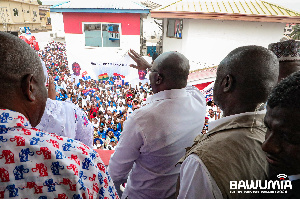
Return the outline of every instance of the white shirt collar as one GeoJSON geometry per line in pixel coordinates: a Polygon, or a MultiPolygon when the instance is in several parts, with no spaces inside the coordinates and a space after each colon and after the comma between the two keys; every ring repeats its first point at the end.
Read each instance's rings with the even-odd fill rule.
{"type": "Polygon", "coordinates": [[[186,88],[181,88],[183,89],[174,89],[161,91],[157,93],[156,93],[148,98],[145,104],[145,105],[151,103],[155,101],[158,101],[166,99],[172,99],[187,96],[186,88]]]}

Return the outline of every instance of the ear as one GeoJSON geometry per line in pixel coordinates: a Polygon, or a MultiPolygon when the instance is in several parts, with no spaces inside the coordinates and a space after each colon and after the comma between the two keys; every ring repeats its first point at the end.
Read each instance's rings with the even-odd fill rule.
{"type": "Polygon", "coordinates": [[[224,93],[231,91],[233,88],[233,76],[229,74],[228,75],[227,74],[223,80],[222,84],[223,88],[223,92],[226,92],[224,93]]]}
{"type": "Polygon", "coordinates": [[[33,93],[34,91],[34,86],[35,82],[34,81],[33,74],[27,74],[27,76],[26,74],[22,80],[22,91],[24,95],[28,100],[32,102],[33,101],[35,100],[35,97],[33,93]]]}
{"type": "Polygon", "coordinates": [[[156,84],[158,84],[158,85],[162,83],[163,79],[163,76],[159,74],[157,76],[156,84]]]}

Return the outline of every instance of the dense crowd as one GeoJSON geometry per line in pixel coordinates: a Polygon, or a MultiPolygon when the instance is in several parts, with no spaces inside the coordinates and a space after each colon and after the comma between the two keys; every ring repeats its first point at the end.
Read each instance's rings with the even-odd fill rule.
{"type": "Polygon", "coordinates": [[[69,100],[80,107],[87,114],[88,118],[94,127],[94,149],[114,149],[118,142],[123,128],[123,123],[131,112],[141,107],[148,97],[153,94],[151,90],[150,85],[146,82],[143,86],[140,82],[140,85],[134,88],[128,83],[119,84],[120,80],[122,80],[122,76],[113,76],[106,80],[96,80],[92,79],[86,80],[80,78],[77,84],[74,77],[68,67],[68,64],[65,44],[63,43],[53,41],[46,46],[43,50],[38,51],[39,56],[45,63],[48,75],[53,77],[55,84],[56,96],[56,100],[63,101],[69,100]]]}
{"type": "MultiPolygon", "coordinates": [[[[81,79],[76,83],[75,78],[69,69],[66,52],[66,48],[64,43],[51,41],[43,50],[38,51],[39,55],[46,65],[48,75],[53,77],[55,83],[56,99],[62,101],[69,100],[80,107],[87,115],[94,128],[94,149],[114,149],[118,142],[123,128],[123,122],[127,119],[128,115],[136,109],[140,108],[149,96],[153,94],[149,83],[142,84],[142,83],[134,88],[128,82],[121,84],[122,76],[113,76],[105,80],[97,80],[91,79],[87,80],[81,79]]],[[[207,103],[207,111],[205,121],[202,131],[204,135],[208,130],[208,123],[221,117],[221,110],[215,105],[213,101],[209,100],[207,103]]]]}

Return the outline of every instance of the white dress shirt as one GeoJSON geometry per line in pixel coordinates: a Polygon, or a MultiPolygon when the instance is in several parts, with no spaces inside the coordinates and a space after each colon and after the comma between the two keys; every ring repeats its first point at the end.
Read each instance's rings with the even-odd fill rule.
{"type": "Polygon", "coordinates": [[[215,181],[212,177],[204,164],[200,158],[196,154],[192,154],[186,158],[186,159],[183,163],[180,170],[180,189],[179,194],[177,199],[184,199],[182,198],[193,199],[199,198],[208,199],[222,199],[222,194],[215,181]]]}
{"type": "Polygon", "coordinates": [[[185,148],[192,145],[194,139],[201,131],[203,126],[205,113],[205,99],[198,89],[189,86],[188,88],[167,90],[157,93],[147,99],[146,105],[133,112],[125,123],[124,128],[115,152],[111,158],[108,169],[116,186],[128,178],[126,188],[121,198],[149,198],[153,198],[157,199],[162,198],[167,198],[175,193],[177,180],[180,170],[180,165],[174,166],[185,153],[185,148]]]}
{"type": "Polygon", "coordinates": [[[67,137],[78,140],[91,147],[93,146],[93,124],[89,121],[85,112],[81,110],[78,106],[70,102],[66,101],[62,101],[52,100],[48,98],[46,104],[45,110],[43,115],[39,124],[36,128],[49,132],[58,134],[58,135],[67,137]]]}

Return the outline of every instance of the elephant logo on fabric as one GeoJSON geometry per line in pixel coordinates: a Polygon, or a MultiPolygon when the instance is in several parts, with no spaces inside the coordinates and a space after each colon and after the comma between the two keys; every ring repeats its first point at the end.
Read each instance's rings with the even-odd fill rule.
{"type": "Polygon", "coordinates": [[[69,185],[70,191],[76,191],[76,184],[77,183],[73,184],[70,179],[64,178],[63,177],[63,182],[61,182],[61,184],[68,185],[69,185]]]}
{"type": "Polygon", "coordinates": [[[39,143],[37,142],[44,142],[44,140],[42,141],[41,140],[39,137],[34,137],[30,139],[30,145],[36,145],[39,143]]]}
{"type": "Polygon", "coordinates": [[[71,163],[68,167],[67,165],[67,169],[72,170],[73,170],[75,176],[76,174],[78,177],[78,169],[76,165],[72,164],[71,163]]]}
{"type": "Polygon", "coordinates": [[[56,191],[55,186],[57,183],[54,183],[53,179],[50,179],[46,180],[43,184],[43,185],[48,187],[48,192],[52,192],[56,191]]]}
{"type": "Polygon", "coordinates": [[[6,161],[5,164],[8,164],[15,163],[14,160],[14,154],[9,150],[3,150],[2,153],[2,155],[0,155],[0,159],[2,159],[4,157],[6,161]]]}
{"type": "Polygon", "coordinates": [[[29,161],[28,159],[29,155],[32,156],[34,155],[34,152],[30,151],[30,149],[28,148],[24,149],[21,149],[21,150],[20,154],[19,152],[20,162],[24,162],[29,161]]]}
{"type": "Polygon", "coordinates": [[[8,120],[12,120],[12,117],[9,117],[9,113],[4,113],[6,112],[2,113],[0,116],[0,119],[1,123],[8,123],[8,120]]]}
{"type": "Polygon", "coordinates": [[[36,132],[36,136],[41,137],[42,137],[46,134],[43,132],[36,132]]]}
{"type": "Polygon", "coordinates": [[[76,148],[80,149],[82,152],[82,154],[87,155],[89,154],[87,153],[86,149],[81,146],[76,148]]]}
{"type": "Polygon", "coordinates": [[[57,150],[55,151],[56,159],[62,159],[67,157],[64,155],[63,154],[61,151],[57,150]]]}
{"type": "Polygon", "coordinates": [[[16,141],[17,145],[15,146],[25,146],[25,139],[23,137],[19,136],[15,136],[14,138],[10,138],[11,143],[12,142],[16,141]]]}
{"type": "Polygon", "coordinates": [[[15,178],[15,180],[19,180],[24,179],[23,174],[24,173],[28,173],[29,171],[29,169],[23,167],[25,166],[21,165],[20,166],[16,166],[14,170],[13,171],[15,178]]]}
{"type": "Polygon", "coordinates": [[[94,166],[94,164],[93,164],[91,159],[89,158],[85,158],[82,163],[82,169],[84,169],[89,170],[89,166],[94,166]]]}
{"type": "Polygon", "coordinates": [[[105,174],[105,165],[101,163],[97,163],[97,165],[100,171],[104,172],[105,174]]]}
{"type": "Polygon", "coordinates": [[[71,157],[67,157],[72,160],[74,160],[79,166],[80,164],[80,160],[79,160],[77,155],[72,154],[71,157]]]}
{"type": "Polygon", "coordinates": [[[80,171],[79,174],[79,180],[78,181],[79,185],[81,185],[80,189],[78,190],[83,190],[81,189],[86,190],[86,186],[85,188],[83,180],[86,180],[87,176],[84,176],[83,171],[80,171]]]}
{"type": "Polygon", "coordinates": [[[98,183],[93,183],[93,190],[97,193],[98,193],[100,189],[99,188],[98,183]]]}
{"type": "Polygon", "coordinates": [[[34,182],[27,182],[27,184],[26,188],[32,189],[33,187],[35,191],[34,194],[38,194],[43,193],[42,188],[43,190],[43,186],[39,186],[34,182]]]}
{"type": "Polygon", "coordinates": [[[9,185],[5,188],[9,191],[9,197],[12,198],[10,197],[14,197],[18,196],[18,188],[16,188],[14,184],[13,185],[9,185]]]}
{"type": "Polygon", "coordinates": [[[31,135],[31,131],[27,129],[23,128],[22,127],[22,131],[23,131],[25,135],[31,135]]]}
{"type": "Polygon", "coordinates": [[[60,175],[59,171],[60,169],[63,170],[64,168],[64,166],[60,165],[59,162],[53,162],[50,168],[51,168],[53,175],[60,175]]]}
{"type": "Polygon", "coordinates": [[[72,198],[73,199],[81,199],[83,198],[79,195],[81,194],[74,194],[72,198]]]}
{"type": "Polygon", "coordinates": [[[32,168],[33,173],[34,172],[38,172],[37,171],[39,172],[39,176],[42,177],[48,176],[47,167],[42,163],[38,163],[40,164],[36,163],[36,168],[32,168]]]}
{"type": "Polygon", "coordinates": [[[9,172],[5,169],[4,168],[0,168],[0,181],[3,182],[9,182],[10,181],[9,178],[9,172]]]}
{"type": "Polygon", "coordinates": [[[45,161],[47,159],[51,159],[51,151],[46,147],[40,147],[40,151],[35,152],[39,155],[43,154],[45,161]]]}
{"type": "Polygon", "coordinates": [[[93,173],[93,177],[89,177],[90,182],[91,181],[95,181],[96,177],[95,173],[94,175],[93,173]]]}
{"type": "Polygon", "coordinates": [[[90,153],[89,154],[91,159],[94,160],[96,158],[97,154],[98,153],[94,151],[90,153]]]}
{"type": "Polygon", "coordinates": [[[67,195],[64,193],[62,194],[58,194],[58,198],[54,198],[57,199],[68,199],[67,195]]]}
{"type": "MultiPolygon", "coordinates": [[[[87,188],[88,193],[88,197],[89,199],[93,199],[93,192],[89,190],[91,189],[87,188]]],[[[86,195],[86,193],[81,194],[83,195],[83,198],[87,198],[86,195]]],[[[113,197],[113,199],[114,199],[114,198],[113,197]]]]}
{"type": "Polygon", "coordinates": [[[63,147],[63,151],[70,151],[70,148],[75,148],[75,146],[73,146],[69,143],[65,143],[61,146],[63,147]]]}
{"type": "Polygon", "coordinates": [[[64,138],[54,133],[50,133],[50,136],[54,137],[58,140],[62,141],[63,139],[64,138]]]}
{"type": "Polygon", "coordinates": [[[52,147],[59,148],[59,143],[55,140],[49,139],[51,140],[47,140],[47,142],[52,144],[54,146],[52,147]]]}
{"type": "Polygon", "coordinates": [[[9,131],[8,130],[5,125],[0,125],[0,134],[5,134],[9,131]]]}

